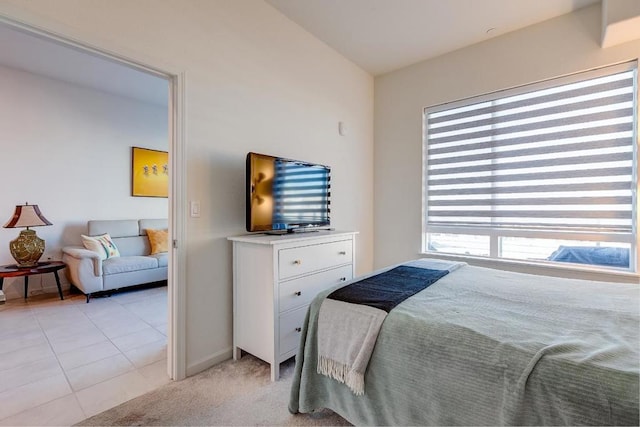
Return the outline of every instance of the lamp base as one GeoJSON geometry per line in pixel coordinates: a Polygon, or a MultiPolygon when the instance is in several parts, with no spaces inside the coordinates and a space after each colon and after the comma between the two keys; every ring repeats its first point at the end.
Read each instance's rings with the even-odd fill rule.
{"type": "Polygon", "coordinates": [[[45,246],[45,241],[37,236],[35,230],[26,229],[21,231],[18,237],[10,242],[10,250],[11,254],[16,261],[19,268],[38,266],[38,261],[44,252],[45,246]]]}

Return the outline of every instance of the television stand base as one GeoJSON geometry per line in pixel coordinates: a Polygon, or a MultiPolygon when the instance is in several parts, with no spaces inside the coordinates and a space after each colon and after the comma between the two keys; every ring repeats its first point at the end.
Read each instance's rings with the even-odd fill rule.
{"type": "Polygon", "coordinates": [[[317,232],[321,230],[319,229],[299,228],[298,228],[294,228],[296,229],[291,229],[286,231],[290,234],[302,233],[306,233],[317,232]]]}
{"type": "Polygon", "coordinates": [[[334,228],[294,228],[286,230],[273,230],[262,232],[266,235],[281,235],[301,233],[309,233],[323,231],[334,231],[334,228]]]}

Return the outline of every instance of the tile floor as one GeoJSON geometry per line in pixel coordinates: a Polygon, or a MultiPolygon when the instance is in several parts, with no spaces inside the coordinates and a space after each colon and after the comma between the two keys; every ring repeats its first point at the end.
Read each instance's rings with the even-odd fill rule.
{"type": "Polygon", "coordinates": [[[166,353],[167,301],[167,286],[147,289],[125,291],[109,297],[94,298],[86,305],[84,296],[76,294],[66,295],[63,302],[55,293],[31,297],[27,300],[13,299],[0,306],[0,425],[70,425],[152,390],[168,382],[166,353]]]}

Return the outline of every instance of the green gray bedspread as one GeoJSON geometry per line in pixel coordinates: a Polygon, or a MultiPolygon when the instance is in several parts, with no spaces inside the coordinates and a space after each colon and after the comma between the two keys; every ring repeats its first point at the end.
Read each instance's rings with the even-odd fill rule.
{"type": "Polygon", "coordinates": [[[365,376],[365,395],[356,396],[343,384],[316,373],[317,336],[316,323],[321,301],[332,289],[319,294],[309,308],[298,354],[289,407],[292,413],[329,408],[356,425],[639,425],[640,317],[640,291],[637,285],[562,279],[465,266],[451,273],[427,289],[406,300],[389,313],[383,325],[365,376]]]}

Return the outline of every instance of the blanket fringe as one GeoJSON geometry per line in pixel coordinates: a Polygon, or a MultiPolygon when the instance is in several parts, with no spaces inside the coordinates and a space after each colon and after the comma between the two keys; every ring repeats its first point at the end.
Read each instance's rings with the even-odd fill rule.
{"type": "Polygon", "coordinates": [[[355,395],[364,395],[364,374],[359,373],[350,369],[348,365],[336,361],[324,356],[319,356],[317,371],[318,373],[334,379],[346,385],[355,395]]]}

